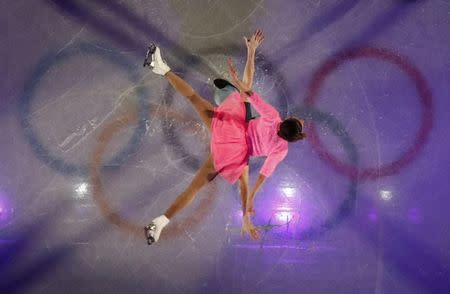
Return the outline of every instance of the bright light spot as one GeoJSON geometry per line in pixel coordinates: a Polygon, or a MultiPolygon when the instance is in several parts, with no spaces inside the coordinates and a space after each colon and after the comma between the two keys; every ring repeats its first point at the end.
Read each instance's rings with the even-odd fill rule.
{"type": "Polygon", "coordinates": [[[281,188],[281,189],[283,193],[286,197],[290,198],[294,197],[296,193],[296,189],[292,187],[285,187],[281,188]]]}
{"type": "Polygon", "coordinates": [[[289,211],[280,211],[276,213],[275,216],[278,221],[286,222],[292,219],[293,215],[293,212],[289,211]]]}
{"type": "Polygon", "coordinates": [[[86,183],[82,183],[78,185],[75,190],[78,196],[78,197],[82,197],[87,194],[88,190],[88,184],[86,183]]]}
{"type": "Polygon", "coordinates": [[[381,190],[380,192],[380,196],[383,200],[388,201],[392,199],[392,192],[390,191],[385,190],[381,190]]]}

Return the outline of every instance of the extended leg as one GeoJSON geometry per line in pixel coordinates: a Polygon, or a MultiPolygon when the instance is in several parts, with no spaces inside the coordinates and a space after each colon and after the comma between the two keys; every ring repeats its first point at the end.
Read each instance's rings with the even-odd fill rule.
{"type": "Polygon", "coordinates": [[[214,179],[218,174],[215,170],[213,165],[212,156],[210,155],[207,160],[197,173],[186,190],[180,194],[164,214],[154,219],[151,224],[145,227],[145,234],[149,245],[157,241],[163,228],[168,224],[170,219],[174,217],[177,213],[189,204],[194,198],[201,188],[214,179]]]}
{"type": "Polygon", "coordinates": [[[217,173],[214,169],[212,158],[211,154],[207,160],[197,173],[193,179],[188,187],[181,193],[164,214],[169,219],[173,218],[176,214],[190,203],[203,186],[214,179],[217,175],[217,173]]]}
{"type": "Polygon", "coordinates": [[[192,104],[196,110],[202,120],[206,126],[210,129],[211,123],[212,118],[214,110],[214,106],[209,102],[202,97],[185,81],[180,77],[171,71],[169,71],[165,76],[169,82],[178,92],[189,100],[192,104]]]}
{"type": "MultiPolygon", "coordinates": [[[[212,104],[196,93],[194,89],[185,81],[177,75],[171,71],[170,67],[166,64],[164,60],[162,59],[160,50],[158,47],[154,47],[154,51],[151,56],[152,61],[150,64],[154,73],[167,77],[166,78],[169,82],[177,91],[188,99],[192,104],[200,116],[205,125],[210,129],[212,117],[214,112],[214,107],[212,104]]],[[[144,67],[147,63],[147,57],[145,62],[144,67]]]]}

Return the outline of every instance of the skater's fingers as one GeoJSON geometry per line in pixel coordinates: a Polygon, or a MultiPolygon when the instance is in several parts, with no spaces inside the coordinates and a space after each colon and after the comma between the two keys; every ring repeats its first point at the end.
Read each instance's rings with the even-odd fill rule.
{"type": "Polygon", "coordinates": [[[256,231],[257,232],[255,232],[257,240],[260,240],[260,232],[257,228],[256,231]]]}
{"type": "Polygon", "coordinates": [[[259,231],[257,229],[253,229],[251,232],[251,236],[253,240],[259,240],[259,231]]]}
{"type": "Polygon", "coordinates": [[[264,38],[263,34],[262,36],[261,34],[258,38],[258,41],[261,43],[264,38]]]}
{"type": "Polygon", "coordinates": [[[256,32],[256,35],[259,39],[262,35],[262,32],[263,31],[259,30],[256,32]]]}
{"type": "Polygon", "coordinates": [[[253,41],[254,40],[258,40],[257,39],[259,35],[258,29],[256,32],[255,30],[255,32],[252,36],[253,41]]]}

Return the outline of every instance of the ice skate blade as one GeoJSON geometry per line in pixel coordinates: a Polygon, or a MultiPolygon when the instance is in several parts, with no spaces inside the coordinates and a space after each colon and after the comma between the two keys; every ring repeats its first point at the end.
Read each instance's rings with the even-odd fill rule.
{"type": "Polygon", "coordinates": [[[156,225],[152,223],[152,224],[147,225],[144,229],[145,232],[145,236],[147,240],[147,244],[150,245],[151,245],[156,242],[153,236],[156,228],[156,225]]]}
{"type": "Polygon", "coordinates": [[[143,67],[148,66],[152,68],[153,68],[153,65],[151,63],[151,59],[152,53],[153,55],[156,50],[156,45],[153,43],[152,43],[148,46],[147,50],[146,55],[144,62],[143,67]]]}

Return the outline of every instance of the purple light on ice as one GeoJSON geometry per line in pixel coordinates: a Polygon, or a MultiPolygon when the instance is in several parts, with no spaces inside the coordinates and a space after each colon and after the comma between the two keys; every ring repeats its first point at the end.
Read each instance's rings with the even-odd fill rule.
{"type": "Polygon", "coordinates": [[[10,219],[12,215],[13,209],[9,203],[7,195],[2,191],[0,191],[0,226],[6,224],[10,219]]]}
{"type": "Polygon", "coordinates": [[[423,215],[420,209],[416,208],[411,208],[408,212],[408,218],[410,222],[410,223],[415,224],[421,224],[423,221],[423,215]]]}
{"type": "Polygon", "coordinates": [[[374,210],[373,210],[369,212],[368,217],[369,221],[374,223],[378,221],[378,215],[376,211],[374,210]]]}

